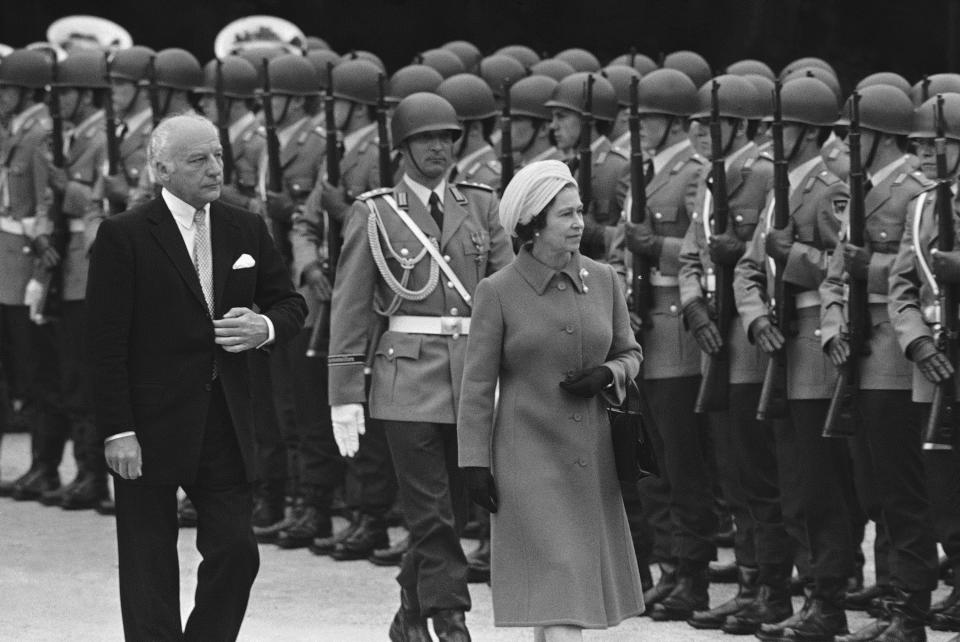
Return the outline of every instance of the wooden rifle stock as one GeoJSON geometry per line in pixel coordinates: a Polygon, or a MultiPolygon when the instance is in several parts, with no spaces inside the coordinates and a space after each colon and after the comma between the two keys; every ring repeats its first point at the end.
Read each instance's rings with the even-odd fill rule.
{"type": "Polygon", "coordinates": [[[504,99],[501,118],[501,152],[500,156],[501,166],[501,177],[500,194],[502,194],[506,187],[512,179],[514,174],[514,164],[512,134],[512,122],[510,88],[511,90],[512,83],[508,78],[502,85],[502,92],[504,99]]]}
{"type": "Polygon", "coordinates": [[[589,74],[585,83],[585,107],[581,119],[581,126],[578,155],[578,178],[581,200],[585,211],[589,214],[592,202],[592,161],[591,136],[594,118],[592,113],[594,76],[589,74]]]}
{"type": "MultiPolygon", "coordinates": [[[[112,64],[112,58],[109,52],[105,52],[105,97],[104,101],[107,168],[107,175],[116,176],[119,171],[120,162],[119,139],[118,133],[120,125],[116,117],[113,101],[113,92],[110,80],[110,72],[112,64]]],[[[113,214],[119,211],[122,205],[105,198],[105,208],[108,214],[113,214]]]]}
{"type": "Polygon", "coordinates": [[[385,75],[381,73],[378,78],[378,101],[376,110],[378,137],[378,163],[380,187],[389,187],[393,184],[394,176],[390,151],[390,142],[387,124],[386,81],[385,75]]]}
{"type": "Polygon", "coordinates": [[[151,109],[153,126],[155,128],[160,124],[162,117],[157,84],[156,77],[155,55],[151,55],[146,69],[148,98],[151,109]]]}
{"type": "MultiPolygon", "coordinates": [[[[634,224],[644,223],[646,216],[646,180],[640,134],[639,102],[638,93],[639,78],[635,77],[631,80],[630,91],[630,109],[628,123],[631,143],[630,166],[631,205],[629,215],[630,222],[634,224]]],[[[653,305],[653,291],[650,281],[651,263],[648,257],[638,253],[633,253],[631,258],[632,276],[632,293],[631,302],[632,310],[641,322],[641,331],[637,331],[637,340],[642,343],[642,329],[652,327],[651,312],[653,305]]]]}
{"type": "Polygon", "coordinates": [[[266,146],[268,167],[266,185],[268,191],[278,193],[283,190],[282,171],[280,160],[280,147],[272,102],[273,97],[269,72],[269,59],[263,58],[262,63],[264,84],[262,102],[266,135],[266,146]]]}
{"type": "Polygon", "coordinates": [[[223,86],[223,61],[218,58],[216,62],[215,93],[215,99],[217,114],[217,128],[222,149],[223,175],[224,186],[232,184],[234,169],[234,159],[229,132],[229,122],[228,105],[223,86]]]}

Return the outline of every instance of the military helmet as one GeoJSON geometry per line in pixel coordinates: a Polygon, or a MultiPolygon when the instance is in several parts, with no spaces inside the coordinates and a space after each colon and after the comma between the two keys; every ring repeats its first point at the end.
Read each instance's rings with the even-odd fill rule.
{"type": "Polygon", "coordinates": [[[444,80],[436,90],[437,94],[448,101],[454,108],[460,121],[482,120],[497,115],[497,108],[493,94],[489,86],[480,78],[472,74],[461,73],[444,80]]]}
{"type": "Polygon", "coordinates": [[[829,87],[836,97],[838,104],[842,101],[841,89],[838,79],[833,73],[826,69],[818,67],[811,66],[796,69],[785,76],[782,81],[784,84],[795,79],[805,77],[809,77],[817,79],[829,87]]]}
{"type": "Polygon", "coordinates": [[[378,83],[381,70],[375,65],[369,61],[361,59],[343,61],[332,70],[332,81],[333,97],[371,106],[377,105],[379,95],[378,83]]]}
{"type": "Polygon", "coordinates": [[[939,94],[960,93],[960,74],[952,73],[939,73],[924,78],[913,86],[910,93],[913,102],[915,106],[919,106],[932,96],[939,94]]]}
{"type": "Polygon", "coordinates": [[[525,68],[530,68],[542,59],[533,49],[524,45],[515,44],[502,47],[495,52],[495,55],[504,55],[509,56],[517,60],[525,68]]]}
{"type": "MultiPolygon", "coordinates": [[[[888,85],[878,85],[868,85],[858,91],[860,98],[859,107],[860,127],[869,129],[888,134],[901,135],[907,135],[912,131],[913,105],[909,98],[898,88],[888,85]]],[[[850,123],[853,96],[845,102],[840,118],[836,123],[846,125],[850,123]]]]}
{"type": "Polygon", "coordinates": [[[461,59],[453,52],[449,50],[440,48],[424,51],[415,58],[415,63],[422,64],[432,68],[439,72],[443,78],[448,78],[452,76],[467,72],[466,68],[461,59]]]}
{"type": "MultiPolygon", "coordinates": [[[[183,49],[177,48],[168,48],[158,52],[154,60],[154,73],[157,86],[184,91],[192,91],[203,84],[204,77],[203,70],[196,58],[190,53],[183,49]]],[[[146,78],[143,82],[150,81],[146,78]]]]}
{"type": "Polygon", "coordinates": [[[343,60],[340,55],[333,51],[328,49],[316,49],[308,51],[305,57],[314,67],[317,74],[320,89],[327,89],[330,85],[330,70],[328,65],[335,67],[340,64],[343,60]]]}
{"type": "Polygon", "coordinates": [[[58,65],[56,86],[64,87],[99,89],[106,89],[110,86],[106,76],[106,62],[103,53],[98,50],[78,48],[58,65]]]}
{"type": "Polygon", "coordinates": [[[578,72],[595,72],[600,70],[601,64],[595,55],[585,49],[579,48],[570,48],[556,54],[554,58],[568,63],[578,72]]]}
{"type": "Polygon", "coordinates": [[[323,39],[317,36],[307,36],[305,44],[307,52],[322,50],[329,50],[331,49],[328,43],[323,39]]]}
{"type": "Polygon", "coordinates": [[[857,83],[856,88],[858,90],[874,85],[884,85],[896,87],[909,97],[911,90],[911,84],[902,76],[893,72],[879,72],[866,76],[857,83]]]}
{"type": "Polygon", "coordinates": [[[360,50],[354,50],[342,56],[343,59],[361,59],[369,61],[378,67],[382,72],[386,73],[386,67],[380,57],[370,51],[360,50]]]}
{"type": "MultiPolygon", "coordinates": [[[[236,55],[230,55],[223,58],[221,68],[223,95],[229,98],[238,99],[247,99],[255,97],[256,92],[260,85],[257,70],[248,60],[236,55]]],[[[212,59],[204,66],[204,83],[196,90],[201,93],[216,93],[218,59],[212,59]]]]}
{"type": "Polygon", "coordinates": [[[561,60],[550,58],[541,61],[531,66],[529,71],[533,75],[541,75],[548,76],[559,81],[577,71],[568,63],[561,60]]]}
{"type": "Polygon", "coordinates": [[[6,56],[0,64],[0,86],[13,86],[34,89],[42,89],[52,81],[52,58],[42,51],[26,49],[16,49],[6,56]]]}
{"type": "Polygon", "coordinates": [[[630,87],[633,78],[641,78],[641,74],[635,68],[624,65],[609,65],[601,71],[602,75],[608,79],[616,92],[617,100],[621,107],[629,107],[631,101],[630,94],[630,87]]]}
{"type": "Polygon", "coordinates": [[[140,45],[135,45],[129,48],[116,51],[111,57],[110,70],[110,79],[115,80],[122,80],[137,83],[145,79],[150,62],[156,53],[153,49],[140,45]]]}
{"type": "Polygon", "coordinates": [[[831,126],[836,122],[838,113],[836,97],[831,88],[817,78],[806,76],[802,76],[784,83],[781,90],[782,121],[821,127],[831,126]]]}
{"type": "Polygon", "coordinates": [[[680,50],[668,54],[664,59],[662,67],[666,69],[674,69],[682,72],[688,76],[692,81],[695,88],[699,87],[713,76],[709,63],[699,54],[695,52],[687,50],[680,50]]]}
{"type": "Polygon", "coordinates": [[[271,90],[274,94],[297,96],[317,96],[319,92],[318,88],[319,84],[318,76],[313,66],[305,57],[295,54],[285,54],[271,59],[268,64],[268,70],[270,78],[271,90]]]}
{"type": "Polygon", "coordinates": [[[511,112],[512,116],[532,118],[547,121],[552,119],[551,108],[545,105],[552,97],[554,91],[558,84],[557,80],[544,75],[534,75],[521,79],[510,87],[511,112]]]}
{"type": "Polygon", "coordinates": [[[793,61],[787,65],[781,70],[780,77],[782,80],[786,80],[786,76],[797,70],[811,67],[818,68],[826,71],[836,78],[837,76],[835,69],[823,59],[816,57],[802,57],[793,61]]]}
{"type": "Polygon", "coordinates": [[[773,96],[775,89],[775,82],[765,76],[754,74],[745,74],[743,77],[752,83],[757,93],[759,107],[763,118],[772,116],[774,109],[774,101],[773,96]]]}
{"type": "Polygon", "coordinates": [[[268,62],[273,59],[288,53],[282,46],[255,46],[242,48],[237,51],[236,55],[246,60],[252,64],[257,71],[258,77],[258,85],[263,87],[264,78],[263,61],[265,58],[268,62]]]}
{"type": "Polygon", "coordinates": [[[455,141],[459,138],[462,132],[454,107],[445,99],[435,94],[426,92],[417,92],[402,99],[395,109],[391,122],[391,138],[394,148],[399,147],[408,138],[417,134],[434,131],[449,131],[455,141]]]}
{"type": "Polygon", "coordinates": [[[696,119],[706,119],[710,117],[712,108],[712,92],[714,80],[719,84],[717,94],[719,117],[728,118],[754,120],[763,117],[763,105],[754,84],[742,76],[731,74],[724,74],[704,83],[698,91],[698,110],[690,117],[696,119]]]}
{"type": "Polygon", "coordinates": [[[501,54],[495,54],[482,59],[480,63],[480,75],[488,85],[497,98],[501,97],[503,85],[506,81],[515,82],[528,74],[525,67],[513,57],[501,54]]]}
{"type": "Polygon", "coordinates": [[[654,71],[642,77],[638,87],[638,110],[640,114],[653,114],[688,117],[698,109],[697,89],[688,75],[676,69],[663,68],[654,71]]]}
{"type": "Polygon", "coordinates": [[[619,110],[616,92],[611,82],[598,73],[578,72],[565,78],[559,82],[546,106],[552,108],[560,108],[573,111],[581,115],[585,115],[587,80],[589,76],[593,76],[592,107],[592,114],[594,118],[600,120],[611,121],[615,119],[619,110]]]}
{"type": "Polygon", "coordinates": [[[937,134],[935,115],[938,95],[944,98],[943,110],[943,123],[945,137],[955,140],[960,141],[960,94],[956,93],[935,94],[914,110],[910,135],[911,138],[935,138],[937,134]]]}
{"type": "Polygon", "coordinates": [[[463,40],[456,40],[445,43],[441,48],[449,50],[459,57],[466,70],[471,73],[475,73],[478,69],[480,61],[483,56],[479,49],[473,43],[463,40]]]}
{"type": "Polygon", "coordinates": [[[759,75],[767,78],[772,81],[776,80],[776,76],[772,69],[765,63],[761,61],[753,59],[745,59],[729,64],[726,69],[726,73],[742,76],[749,74],[759,75]]]}
{"type": "Polygon", "coordinates": [[[657,63],[652,59],[644,54],[634,53],[629,53],[618,56],[609,62],[608,66],[617,65],[622,65],[631,66],[643,75],[652,72],[658,68],[657,63]]]}
{"type": "Polygon", "coordinates": [[[425,65],[414,64],[406,66],[398,70],[391,76],[387,90],[387,99],[392,102],[398,102],[407,96],[419,92],[436,92],[436,90],[444,80],[440,73],[434,69],[425,65]]]}

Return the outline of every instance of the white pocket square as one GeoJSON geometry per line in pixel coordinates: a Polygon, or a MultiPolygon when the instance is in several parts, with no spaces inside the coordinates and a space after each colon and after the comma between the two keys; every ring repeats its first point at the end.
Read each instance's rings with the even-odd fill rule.
{"type": "Polygon", "coordinates": [[[256,261],[248,254],[242,254],[235,262],[232,267],[233,270],[255,267],[256,261]]]}

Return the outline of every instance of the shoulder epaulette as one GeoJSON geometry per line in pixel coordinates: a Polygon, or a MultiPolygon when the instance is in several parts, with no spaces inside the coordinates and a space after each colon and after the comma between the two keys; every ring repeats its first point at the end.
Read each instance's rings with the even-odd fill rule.
{"type": "MultiPolygon", "coordinates": [[[[936,186],[936,182],[926,177],[922,171],[914,171],[912,172],[906,172],[902,175],[904,181],[908,177],[912,179],[925,190],[936,186]]],[[[901,180],[899,176],[897,181],[901,180]]]]}
{"type": "Polygon", "coordinates": [[[594,164],[597,165],[602,164],[606,159],[608,151],[603,151],[594,155],[594,164]]]}
{"type": "Polygon", "coordinates": [[[379,196],[391,193],[394,188],[386,187],[379,188],[373,189],[363,193],[356,197],[356,200],[362,201],[379,196]]]}
{"type": "Polygon", "coordinates": [[[806,182],[804,188],[804,192],[808,192],[811,190],[817,179],[817,177],[815,176],[811,176],[806,182]]]}
{"type": "Polygon", "coordinates": [[[500,161],[495,159],[491,159],[485,163],[486,167],[499,176],[502,172],[502,167],[500,161]]]}
{"type": "Polygon", "coordinates": [[[326,131],[323,125],[316,125],[313,129],[312,131],[322,137],[326,137],[326,131]]]}
{"type": "Polygon", "coordinates": [[[455,184],[459,187],[468,187],[472,188],[479,189],[489,192],[494,192],[495,190],[491,187],[487,185],[481,183],[470,181],[459,181],[455,184]]]}
{"type": "Polygon", "coordinates": [[[396,193],[396,200],[400,208],[404,210],[408,210],[408,195],[406,191],[400,191],[396,193]]]}
{"type": "Polygon", "coordinates": [[[467,198],[454,186],[450,184],[449,190],[455,199],[460,205],[464,205],[468,202],[467,198]]]}
{"type": "Polygon", "coordinates": [[[742,170],[749,171],[752,167],[756,160],[756,157],[751,157],[746,159],[742,166],[742,170]]]}
{"type": "Polygon", "coordinates": [[[758,158],[762,158],[771,161],[769,162],[774,162],[775,160],[773,156],[769,153],[766,151],[759,153],[758,158]]]}
{"type": "Polygon", "coordinates": [[[706,158],[700,154],[696,152],[695,152],[691,155],[690,159],[701,164],[703,164],[707,162],[706,158]]]}
{"type": "Polygon", "coordinates": [[[835,175],[827,170],[822,170],[814,177],[827,185],[832,185],[840,181],[840,178],[835,175]]]}
{"type": "MultiPolygon", "coordinates": [[[[682,160],[677,162],[671,170],[671,174],[675,174],[679,172],[683,168],[687,161],[686,160],[682,160]]],[[[691,160],[695,159],[692,155],[691,160]]]]}
{"type": "Polygon", "coordinates": [[[256,133],[261,135],[266,136],[266,127],[262,125],[261,125],[256,128],[256,133]]]}
{"type": "Polygon", "coordinates": [[[248,142],[253,136],[255,132],[252,130],[248,130],[242,135],[241,140],[244,142],[248,142]]]}

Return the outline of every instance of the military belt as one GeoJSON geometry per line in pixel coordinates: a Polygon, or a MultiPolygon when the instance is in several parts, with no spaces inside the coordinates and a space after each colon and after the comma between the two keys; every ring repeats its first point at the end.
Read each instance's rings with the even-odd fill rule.
{"type": "Polygon", "coordinates": [[[469,334],[471,317],[449,316],[420,316],[398,315],[389,317],[389,331],[413,334],[443,335],[456,337],[469,334]]]}
{"type": "Polygon", "coordinates": [[[29,217],[21,219],[15,219],[10,216],[0,216],[0,231],[15,235],[35,237],[36,217],[29,217]]]}
{"type": "Polygon", "coordinates": [[[807,308],[816,306],[820,306],[821,301],[819,291],[817,290],[806,290],[808,291],[803,291],[796,294],[795,301],[797,309],[807,308]]]}
{"type": "Polygon", "coordinates": [[[677,276],[672,276],[664,275],[657,271],[651,271],[650,278],[650,285],[656,287],[679,287],[679,280],[677,276]]]}

